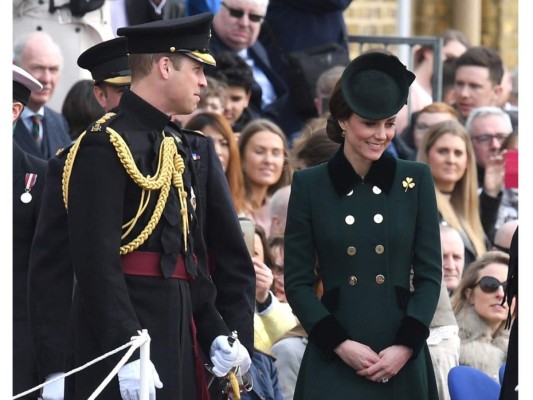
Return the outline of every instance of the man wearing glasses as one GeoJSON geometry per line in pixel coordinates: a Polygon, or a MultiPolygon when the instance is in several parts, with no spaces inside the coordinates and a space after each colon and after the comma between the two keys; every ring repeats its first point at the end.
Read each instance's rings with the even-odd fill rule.
{"type": "Polygon", "coordinates": [[[210,50],[216,60],[216,54],[225,51],[231,51],[236,53],[248,63],[252,69],[255,82],[252,92],[251,106],[262,115],[274,118],[278,115],[285,100],[284,96],[287,91],[286,86],[273,70],[265,49],[258,39],[268,6],[268,0],[224,0],[213,21],[213,35],[210,41],[210,50]]]}
{"type": "Polygon", "coordinates": [[[471,138],[475,154],[478,176],[478,185],[480,189],[480,206],[482,222],[485,232],[491,241],[494,236],[495,230],[499,225],[499,214],[503,212],[500,208],[513,204],[506,199],[510,196],[509,189],[504,187],[505,165],[505,160],[503,143],[513,130],[510,116],[502,108],[495,106],[485,106],[472,109],[466,122],[465,127],[471,138]]]}

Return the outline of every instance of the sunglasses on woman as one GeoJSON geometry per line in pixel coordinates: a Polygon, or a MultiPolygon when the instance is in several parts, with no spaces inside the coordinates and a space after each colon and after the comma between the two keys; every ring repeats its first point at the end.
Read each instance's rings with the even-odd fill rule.
{"type": "MultiPolygon", "coordinates": [[[[245,12],[244,10],[231,7],[222,2],[221,4],[229,11],[230,16],[234,18],[239,19],[243,18],[245,12]]],[[[261,15],[249,13],[248,11],[248,19],[253,22],[262,22],[265,17],[261,15]]]]}
{"type": "Polygon", "coordinates": [[[479,285],[481,290],[486,293],[492,293],[496,292],[499,288],[501,286],[502,286],[504,291],[506,290],[507,285],[507,281],[503,282],[501,282],[497,279],[493,277],[487,276],[485,276],[480,279],[474,286],[474,287],[479,285]]]}

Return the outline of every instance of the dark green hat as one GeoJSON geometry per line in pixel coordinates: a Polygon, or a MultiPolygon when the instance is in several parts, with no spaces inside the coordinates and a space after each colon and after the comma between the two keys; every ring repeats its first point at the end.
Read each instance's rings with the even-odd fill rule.
{"type": "Polygon", "coordinates": [[[216,65],[214,58],[209,54],[208,45],[211,34],[211,24],[213,17],[213,13],[203,13],[195,15],[179,18],[167,19],[131,26],[119,28],[116,35],[128,37],[128,53],[136,53],[140,54],[151,53],[172,53],[177,52],[185,54],[200,62],[211,65],[216,65]]]}
{"type": "Polygon", "coordinates": [[[352,111],[361,117],[371,120],[379,120],[387,118],[399,112],[402,107],[407,103],[409,88],[415,77],[397,57],[377,51],[373,51],[360,55],[348,64],[341,78],[341,90],[345,100],[352,111]]]}
{"type": "Polygon", "coordinates": [[[85,51],[77,58],[77,65],[90,71],[96,85],[102,82],[114,86],[125,86],[131,84],[131,72],[128,64],[127,49],[127,38],[123,37],[120,37],[102,42],[95,45],[85,51]]]}

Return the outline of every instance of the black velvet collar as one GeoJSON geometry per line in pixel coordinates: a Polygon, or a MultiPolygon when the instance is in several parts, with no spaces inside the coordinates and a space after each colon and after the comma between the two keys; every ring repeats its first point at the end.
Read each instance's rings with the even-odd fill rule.
{"type": "MultiPolygon", "coordinates": [[[[355,171],[344,155],[344,142],[333,157],[329,161],[327,166],[329,175],[336,190],[339,195],[344,195],[354,188],[356,184],[364,181],[355,171]]],[[[379,160],[373,162],[369,171],[365,177],[364,182],[373,184],[380,188],[384,192],[389,193],[394,178],[396,167],[396,159],[386,151],[385,151],[379,160]]]]}

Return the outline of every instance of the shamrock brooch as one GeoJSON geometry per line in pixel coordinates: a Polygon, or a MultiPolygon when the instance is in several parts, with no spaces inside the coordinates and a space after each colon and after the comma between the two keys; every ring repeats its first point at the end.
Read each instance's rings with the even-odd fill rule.
{"type": "Polygon", "coordinates": [[[406,177],[406,178],[403,182],[402,180],[402,185],[405,189],[405,192],[407,192],[407,190],[412,188],[416,185],[415,184],[412,177],[406,177]]]}

